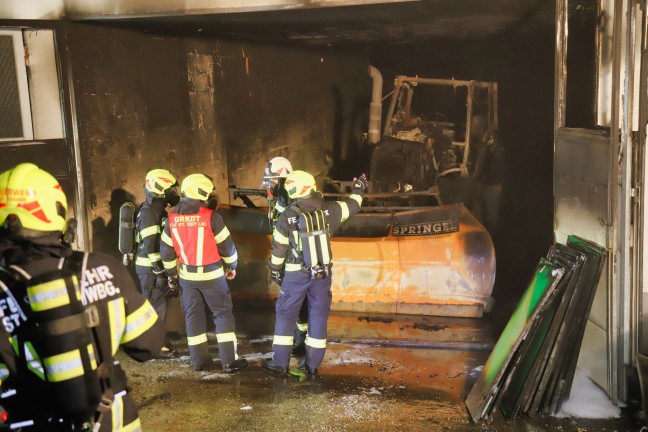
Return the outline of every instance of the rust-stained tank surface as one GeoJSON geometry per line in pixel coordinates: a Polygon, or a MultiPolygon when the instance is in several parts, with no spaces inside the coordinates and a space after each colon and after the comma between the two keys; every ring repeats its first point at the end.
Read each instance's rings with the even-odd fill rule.
{"type": "MultiPolygon", "coordinates": [[[[219,367],[212,371],[194,372],[187,357],[170,360],[156,360],[140,364],[124,357],[120,358],[128,374],[133,396],[139,405],[144,431],[172,431],[391,431],[622,431],[639,430],[640,426],[629,419],[607,420],[583,420],[550,418],[520,419],[511,424],[497,417],[492,425],[476,425],[471,423],[465,409],[463,400],[488,356],[492,338],[472,320],[458,320],[445,327],[423,318],[400,322],[398,316],[357,316],[347,315],[334,322],[332,340],[342,341],[329,343],[325,360],[317,377],[304,380],[276,375],[261,368],[261,360],[270,356],[272,336],[244,335],[239,332],[239,355],[251,361],[247,369],[234,374],[222,374],[219,367]],[[340,334],[347,331],[352,322],[356,323],[356,331],[349,338],[379,332],[371,328],[380,327],[385,335],[393,335],[396,339],[382,338],[384,342],[394,342],[390,347],[355,342],[349,343],[340,334]],[[463,349],[435,349],[430,347],[452,347],[451,341],[465,343],[463,349]],[[421,342],[420,348],[402,347],[404,338],[412,342],[421,342]],[[401,327],[407,330],[407,335],[395,335],[401,327]]],[[[272,324],[272,315],[264,312],[246,316],[239,315],[240,320],[260,322],[264,333],[272,324]]],[[[186,344],[179,340],[175,342],[182,357],[187,355],[186,344]]]]}
{"type": "MultiPolygon", "coordinates": [[[[459,317],[480,317],[492,302],[491,295],[495,280],[495,250],[489,234],[477,219],[460,204],[375,213],[369,208],[349,219],[334,235],[331,242],[334,260],[332,283],[333,302],[332,310],[374,313],[391,313],[459,317]]],[[[266,210],[223,205],[218,210],[231,231],[238,250],[240,275],[232,283],[234,299],[276,298],[279,289],[269,281],[267,264],[270,256],[271,239],[266,210]]]]}

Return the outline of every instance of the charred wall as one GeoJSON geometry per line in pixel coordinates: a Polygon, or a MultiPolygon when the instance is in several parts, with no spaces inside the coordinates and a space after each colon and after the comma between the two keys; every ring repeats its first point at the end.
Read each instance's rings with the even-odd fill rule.
{"type": "Polygon", "coordinates": [[[310,171],[317,176],[326,175],[335,161],[346,158],[353,150],[365,125],[371,83],[366,73],[367,58],[322,51],[234,42],[211,38],[193,38],[102,26],[74,24],[67,31],[68,50],[73,72],[81,154],[94,250],[116,253],[118,207],[125,200],[143,201],[143,177],[150,168],[165,167],[184,177],[193,172],[202,172],[214,177],[219,199],[225,203],[230,199],[226,189],[229,184],[250,188],[259,186],[264,165],[269,157],[280,155],[289,157],[295,167],[310,171]]]}

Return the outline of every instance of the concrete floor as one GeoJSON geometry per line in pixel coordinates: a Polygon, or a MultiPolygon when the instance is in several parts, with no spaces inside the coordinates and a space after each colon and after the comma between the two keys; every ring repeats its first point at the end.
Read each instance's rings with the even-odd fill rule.
{"type": "Polygon", "coordinates": [[[605,431],[640,431],[639,421],[628,418],[613,420],[589,420],[546,418],[519,418],[513,423],[497,417],[491,425],[475,425],[470,422],[463,401],[489,355],[493,338],[483,320],[459,320],[437,319],[442,325],[427,317],[381,317],[378,323],[372,318],[349,314],[331,316],[329,333],[331,341],[318,377],[303,381],[270,373],[261,368],[261,361],[271,351],[272,315],[265,313],[237,314],[239,329],[256,327],[260,333],[239,331],[239,355],[250,360],[250,368],[235,374],[223,374],[218,371],[195,372],[191,369],[185,343],[178,339],[181,358],[173,360],[155,360],[140,365],[124,356],[120,358],[128,374],[133,396],[139,404],[143,428],[149,431],[371,431],[605,431]],[[357,343],[364,340],[373,344],[357,343]]]}

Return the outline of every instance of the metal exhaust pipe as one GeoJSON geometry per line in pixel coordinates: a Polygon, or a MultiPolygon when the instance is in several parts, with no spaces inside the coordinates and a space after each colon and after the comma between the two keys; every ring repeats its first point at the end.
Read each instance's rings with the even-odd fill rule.
{"type": "Polygon", "coordinates": [[[372,92],[372,97],[370,105],[369,123],[368,130],[368,142],[371,144],[377,144],[380,140],[382,105],[382,95],[383,79],[381,73],[376,67],[369,65],[368,72],[373,81],[372,92]]]}

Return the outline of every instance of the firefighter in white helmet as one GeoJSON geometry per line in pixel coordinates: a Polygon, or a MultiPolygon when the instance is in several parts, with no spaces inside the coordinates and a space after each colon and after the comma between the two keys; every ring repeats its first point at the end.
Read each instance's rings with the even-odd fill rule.
{"type": "Polygon", "coordinates": [[[330,246],[330,237],[341,224],[360,210],[363,195],[367,185],[367,178],[363,175],[355,179],[352,192],[345,201],[324,201],[322,194],[317,191],[315,180],[311,174],[298,170],[290,174],[285,181],[285,188],[293,202],[280,216],[273,234],[271,258],[269,264],[272,279],[281,284],[281,290],[276,306],[276,320],[273,344],[273,359],[263,364],[264,368],[281,373],[287,373],[290,359],[290,350],[293,345],[296,318],[303,303],[307,298],[309,309],[309,325],[306,340],[306,357],[303,366],[308,374],[315,375],[323,359],[326,347],[327,322],[331,304],[332,252],[330,246]]]}
{"type": "Polygon", "coordinates": [[[266,187],[269,210],[268,216],[273,229],[280,214],[283,212],[290,202],[288,195],[284,188],[285,179],[293,170],[291,163],[286,157],[273,157],[266,165],[264,171],[264,179],[262,184],[266,187]]]}
{"type": "MultiPolygon", "coordinates": [[[[281,214],[288,206],[292,201],[284,187],[286,179],[293,171],[292,165],[289,160],[284,157],[273,157],[267,164],[264,170],[264,179],[263,184],[266,188],[269,208],[268,215],[272,229],[274,232],[277,220],[281,214]]],[[[308,302],[305,298],[297,320],[292,353],[296,356],[300,357],[304,356],[306,352],[305,343],[308,327],[308,302]]]]}

